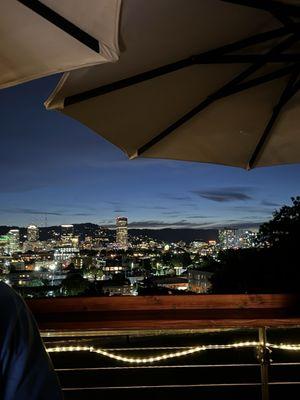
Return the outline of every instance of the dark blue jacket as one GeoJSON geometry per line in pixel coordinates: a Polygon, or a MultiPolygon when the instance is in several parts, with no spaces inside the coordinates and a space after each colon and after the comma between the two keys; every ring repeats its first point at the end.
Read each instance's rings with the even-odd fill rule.
{"type": "Polygon", "coordinates": [[[62,396],[60,388],[50,360],[43,345],[38,329],[31,313],[20,296],[8,286],[0,281],[0,399],[7,400],[61,400],[62,396]]]}

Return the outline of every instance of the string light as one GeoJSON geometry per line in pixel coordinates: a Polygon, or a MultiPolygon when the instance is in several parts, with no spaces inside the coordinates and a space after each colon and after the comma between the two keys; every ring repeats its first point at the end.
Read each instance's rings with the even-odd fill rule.
{"type": "MultiPolygon", "coordinates": [[[[151,363],[174,358],[179,357],[190,355],[199,352],[207,350],[217,350],[232,349],[254,347],[260,346],[261,342],[251,341],[236,343],[228,344],[222,344],[224,345],[217,344],[205,345],[188,348],[185,350],[170,353],[166,353],[161,355],[155,356],[150,356],[142,358],[140,357],[128,357],[117,354],[100,348],[96,348],[92,346],[59,346],[46,349],[49,353],[54,352],[74,352],[87,351],[94,353],[119,361],[126,362],[126,363],[143,364],[151,363]]],[[[300,344],[278,344],[266,343],[266,346],[271,349],[271,348],[276,349],[296,351],[300,351],[300,344]]]]}
{"type": "Polygon", "coordinates": [[[281,343],[279,344],[275,344],[267,343],[266,346],[275,349],[285,350],[294,351],[299,351],[300,349],[300,344],[285,344],[281,343]]]}
{"type": "MultiPolygon", "coordinates": [[[[217,344],[205,345],[188,348],[184,350],[180,351],[167,353],[160,355],[156,356],[140,357],[128,357],[117,354],[100,348],[96,348],[92,346],[59,346],[46,349],[49,353],[54,352],[74,352],[87,351],[101,355],[109,358],[128,363],[143,364],[151,363],[174,358],[179,357],[190,355],[199,352],[207,350],[219,350],[243,348],[260,346],[261,342],[251,341],[236,343],[228,344],[222,344],[224,345],[217,344]]],[[[300,351],[300,344],[278,344],[266,343],[266,347],[276,349],[294,351],[300,351]]]]}

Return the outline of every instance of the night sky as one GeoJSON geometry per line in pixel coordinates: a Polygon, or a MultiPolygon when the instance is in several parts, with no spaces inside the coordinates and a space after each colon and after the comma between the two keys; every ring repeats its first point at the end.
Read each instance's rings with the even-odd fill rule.
{"type": "Polygon", "coordinates": [[[300,165],[261,168],[248,172],[241,169],[213,165],[144,159],[129,161],[121,151],[78,122],[56,112],[44,110],[43,102],[59,79],[55,76],[0,91],[1,121],[1,141],[0,154],[1,164],[0,225],[17,225],[22,226],[33,223],[44,227],[46,218],[48,225],[67,223],[91,222],[107,225],[113,224],[115,216],[122,215],[127,216],[133,227],[157,228],[170,227],[190,227],[205,228],[225,226],[250,227],[269,219],[274,209],[290,202],[290,196],[300,195],[300,165]]]}

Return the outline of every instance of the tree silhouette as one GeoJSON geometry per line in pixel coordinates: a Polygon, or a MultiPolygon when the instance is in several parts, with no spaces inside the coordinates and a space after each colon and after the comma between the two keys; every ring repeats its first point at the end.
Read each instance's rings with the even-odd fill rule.
{"type": "Polygon", "coordinates": [[[62,283],[62,289],[64,293],[65,294],[69,296],[75,296],[81,294],[86,290],[88,289],[89,285],[88,281],[83,278],[80,273],[69,273],[62,283]]]}
{"type": "Polygon", "coordinates": [[[284,248],[295,248],[299,246],[300,234],[300,196],[290,198],[293,201],[291,206],[284,205],[279,211],[275,211],[271,220],[260,227],[259,235],[259,239],[262,244],[266,243],[270,246],[284,248]]]}
{"type": "Polygon", "coordinates": [[[279,210],[274,212],[273,217],[269,222],[263,224],[260,228],[258,238],[258,248],[250,249],[228,250],[219,253],[218,261],[213,261],[206,263],[205,269],[214,273],[212,280],[212,292],[217,293],[262,293],[299,292],[300,288],[299,284],[300,280],[299,254],[300,232],[300,197],[296,197],[292,199],[292,205],[288,206],[284,206],[279,210]]]}

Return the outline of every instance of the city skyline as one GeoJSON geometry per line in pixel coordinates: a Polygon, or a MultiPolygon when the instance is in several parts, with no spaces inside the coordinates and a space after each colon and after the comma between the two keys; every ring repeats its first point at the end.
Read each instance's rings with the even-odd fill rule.
{"type": "Polygon", "coordinates": [[[256,169],[248,172],[241,169],[213,165],[162,160],[141,159],[129,161],[123,153],[84,126],[66,116],[44,110],[42,103],[59,77],[52,77],[1,91],[0,98],[2,113],[2,145],[0,151],[2,171],[2,181],[0,199],[0,225],[25,226],[32,224],[43,226],[46,218],[49,226],[54,225],[89,222],[111,226],[118,215],[127,215],[131,228],[218,228],[223,226],[252,227],[270,219],[273,211],[290,202],[290,197],[300,193],[299,179],[300,165],[280,166],[256,169]]]}

